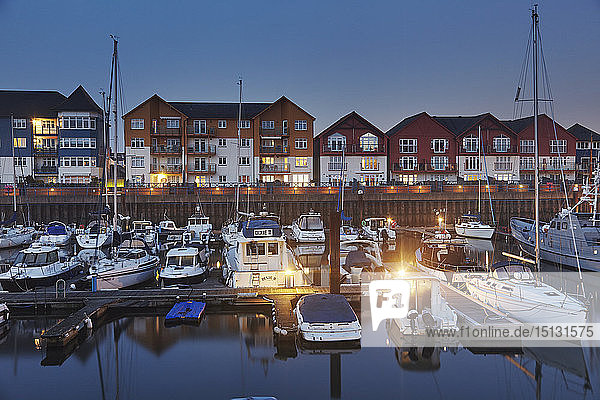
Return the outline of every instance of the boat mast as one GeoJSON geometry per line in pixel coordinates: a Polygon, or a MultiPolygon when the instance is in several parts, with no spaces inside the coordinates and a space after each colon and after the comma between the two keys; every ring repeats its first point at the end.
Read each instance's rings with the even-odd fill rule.
{"type": "Polygon", "coordinates": [[[539,17],[537,11],[537,3],[532,10],[533,34],[533,63],[534,77],[533,81],[534,103],[534,132],[535,154],[535,221],[535,260],[537,268],[540,269],[540,245],[539,218],[539,154],[538,131],[538,115],[539,111],[538,106],[538,29],[539,17]]]}
{"type": "Polygon", "coordinates": [[[481,140],[481,127],[479,124],[478,129],[478,212],[480,219],[481,217],[481,145],[482,147],[481,140]]]}
{"type": "MultiPolygon", "coordinates": [[[[103,190],[105,196],[108,196],[107,185],[107,181],[108,175],[107,177],[108,169],[107,147],[109,142],[106,136],[106,120],[107,116],[105,95],[107,95],[103,89],[100,93],[102,95],[103,105],[103,116],[102,120],[103,126],[103,141],[104,145],[103,170],[103,181],[102,186],[103,184],[102,192],[103,190]]],[[[101,196],[102,198],[102,193],[101,196]]]]}
{"type": "Polygon", "coordinates": [[[17,211],[16,184],[16,172],[15,155],[14,132],[14,116],[15,115],[11,114],[11,122],[10,120],[11,128],[11,132],[12,150],[12,154],[13,176],[13,210],[15,214],[17,211]]]}
{"type": "Polygon", "coordinates": [[[239,88],[239,100],[238,115],[237,134],[238,138],[237,143],[237,174],[236,197],[236,208],[235,206],[236,214],[235,219],[239,218],[238,217],[239,211],[239,205],[240,183],[240,168],[241,146],[241,126],[242,104],[242,92],[243,82],[241,77],[238,82],[239,88]]]}
{"type": "Polygon", "coordinates": [[[113,218],[113,236],[115,235],[117,228],[117,160],[118,144],[117,140],[118,122],[118,112],[117,108],[118,104],[117,98],[118,98],[117,86],[118,78],[118,49],[117,51],[118,39],[115,35],[111,35],[113,42],[113,75],[114,103],[113,115],[114,121],[114,137],[113,146],[114,150],[113,179],[113,218]]]}

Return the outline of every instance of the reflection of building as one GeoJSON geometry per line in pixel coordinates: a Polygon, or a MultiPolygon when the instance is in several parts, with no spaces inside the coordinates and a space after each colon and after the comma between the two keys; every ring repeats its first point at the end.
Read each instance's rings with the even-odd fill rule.
{"type": "Polygon", "coordinates": [[[242,315],[238,316],[240,330],[247,352],[248,360],[259,362],[263,368],[265,375],[267,374],[269,363],[274,360],[276,350],[274,342],[272,327],[269,318],[261,314],[255,314],[253,315],[242,315]]]}

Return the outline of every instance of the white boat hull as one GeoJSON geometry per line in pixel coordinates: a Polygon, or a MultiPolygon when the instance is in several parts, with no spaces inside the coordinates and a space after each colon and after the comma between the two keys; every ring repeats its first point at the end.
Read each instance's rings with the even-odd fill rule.
{"type": "Polygon", "coordinates": [[[22,232],[20,232],[13,234],[8,234],[0,236],[0,249],[7,248],[15,247],[25,245],[32,243],[33,239],[34,229],[26,229],[22,232]]]}
{"type": "Polygon", "coordinates": [[[138,285],[154,278],[156,269],[158,265],[158,258],[156,257],[146,263],[130,267],[120,268],[116,268],[94,274],[89,277],[93,282],[94,278],[96,282],[95,286],[97,290],[114,290],[138,285]]]}
{"type": "Polygon", "coordinates": [[[490,226],[467,226],[456,224],[455,229],[457,235],[464,237],[474,238],[481,239],[491,239],[495,231],[495,228],[490,226]]]}
{"type": "Polygon", "coordinates": [[[76,236],[77,244],[83,249],[93,249],[112,245],[112,233],[107,233],[105,234],[98,234],[100,235],[92,234],[81,234],[76,236]]]}

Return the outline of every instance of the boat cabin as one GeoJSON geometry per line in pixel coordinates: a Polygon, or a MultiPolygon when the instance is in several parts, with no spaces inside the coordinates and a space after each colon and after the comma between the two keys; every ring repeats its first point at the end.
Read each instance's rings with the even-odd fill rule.
{"type": "Polygon", "coordinates": [[[497,266],[493,266],[492,277],[498,280],[506,280],[513,279],[523,281],[531,281],[535,280],[530,268],[518,263],[508,263],[506,264],[502,264],[497,266]]]}
{"type": "Polygon", "coordinates": [[[49,265],[59,261],[58,249],[53,246],[43,246],[35,244],[30,247],[19,252],[14,262],[14,266],[27,267],[39,267],[49,265]]]}
{"type": "Polygon", "coordinates": [[[169,230],[176,230],[177,228],[174,221],[168,220],[162,220],[164,221],[160,221],[159,226],[160,229],[169,230]]]}
{"type": "Polygon", "coordinates": [[[464,215],[463,215],[457,219],[457,224],[480,223],[481,219],[479,215],[471,214],[466,214],[464,215]]]}
{"type": "Polygon", "coordinates": [[[270,219],[254,219],[243,223],[242,231],[243,237],[238,241],[239,251],[241,258],[241,266],[245,266],[250,270],[279,270],[283,268],[283,263],[282,258],[286,256],[285,251],[285,240],[282,235],[281,227],[277,222],[270,219]]]}
{"type": "Polygon", "coordinates": [[[145,233],[146,231],[147,230],[152,228],[152,222],[148,221],[133,221],[133,231],[137,233],[145,233]]]}
{"type": "Polygon", "coordinates": [[[300,216],[297,221],[297,224],[300,230],[315,231],[322,231],[324,228],[323,222],[320,214],[316,213],[312,213],[306,214],[300,216]]]}
{"type": "Polygon", "coordinates": [[[184,248],[178,248],[172,249],[167,253],[166,262],[167,267],[177,268],[190,267],[195,265],[199,263],[199,249],[190,247],[186,247],[184,248]]]}

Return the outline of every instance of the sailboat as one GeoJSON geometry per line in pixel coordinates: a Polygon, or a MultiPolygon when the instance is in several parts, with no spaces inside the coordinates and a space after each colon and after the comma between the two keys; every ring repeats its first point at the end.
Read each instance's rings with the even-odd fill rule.
{"type": "MultiPolygon", "coordinates": [[[[495,231],[495,227],[486,224],[481,221],[481,173],[482,175],[481,166],[481,150],[482,146],[481,139],[481,126],[478,127],[478,149],[479,155],[478,159],[479,163],[478,186],[478,214],[465,214],[460,217],[454,227],[458,236],[482,239],[491,239],[495,231]]],[[[487,172],[486,174],[486,181],[487,179],[487,172]]]]}
{"type": "MultiPolygon", "coordinates": [[[[151,250],[141,238],[124,240],[116,252],[113,251],[112,258],[103,258],[90,267],[90,272],[87,278],[92,284],[92,290],[115,289],[138,285],[153,278],[159,263],[159,258],[151,254],[151,250]]],[[[118,93],[117,86],[119,70],[118,63],[117,38],[111,35],[113,40],[112,73],[111,91],[114,87],[114,108],[113,112],[114,122],[114,147],[116,155],[118,143],[117,139],[118,133],[118,116],[117,101],[118,93]]],[[[113,235],[116,234],[118,224],[117,203],[117,164],[115,159],[114,167],[114,191],[113,196],[114,204],[113,227],[113,235]]],[[[113,237],[113,245],[117,241],[113,237]]],[[[109,93],[109,105],[111,96],[109,93]]]]}

